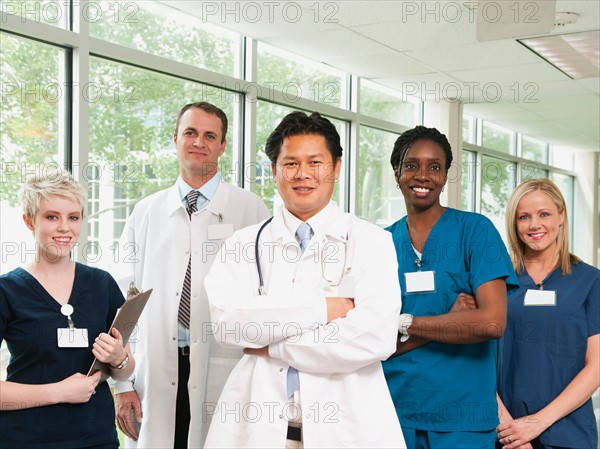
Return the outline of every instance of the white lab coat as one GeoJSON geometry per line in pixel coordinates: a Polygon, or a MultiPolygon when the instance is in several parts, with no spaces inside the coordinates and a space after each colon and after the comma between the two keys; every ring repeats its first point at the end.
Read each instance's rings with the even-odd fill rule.
{"type": "Polygon", "coordinates": [[[294,410],[289,407],[286,391],[286,376],[289,365],[299,369],[304,448],[406,447],[401,429],[383,373],[381,361],[386,359],[396,350],[397,324],[401,303],[395,250],[389,233],[352,215],[344,213],[334,204],[323,233],[316,232],[304,253],[300,255],[295,238],[285,226],[281,208],[277,211],[273,220],[264,230],[260,240],[261,262],[267,293],[260,297],[257,292],[259,283],[254,255],[254,245],[259,225],[245,228],[226,241],[205,282],[218,341],[230,348],[259,348],[269,345],[270,357],[245,355],[232,372],[217,403],[211,409],[213,416],[205,447],[285,448],[287,420],[294,418],[294,410]],[[344,242],[348,235],[350,240],[347,249],[353,246],[350,275],[346,276],[353,286],[355,306],[345,317],[325,326],[326,318],[325,297],[346,294],[323,280],[320,249],[337,244],[325,259],[327,278],[336,278],[332,273],[340,273],[344,263],[344,242]]]}
{"type": "Polygon", "coordinates": [[[225,349],[217,345],[212,334],[206,292],[203,285],[205,277],[224,239],[209,240],[208,225],[232,224],[234,230],[256,223],[269,215],[264,204],[256,195],[225,183],[220,183],[213,198],[205,208],[193,214],[190,221],[180,198],[176,185],[152,195],[137,204],[127,223],[119,243],[119,262],[114,274],[124,292],[132,279],[140,290],[154,289],[138,324],[138,328],[132,335],[132,348],[136,361],[136,368],[131,381],[116,383],[116,393],[135,390],[141,399],[143,418],[138,442],[126,438],[126,447],[151,448],[173,448],[178,374],[178,310],[182,285],[191,250],[192,265],[190,344],[190,374],[188,386],[191,405],[191,418],[188,448],[199,448],[203,445],[210,418],[206,412],[206,404],[216,401],[226,378],[241,356],[241,351],[225,349]]]}

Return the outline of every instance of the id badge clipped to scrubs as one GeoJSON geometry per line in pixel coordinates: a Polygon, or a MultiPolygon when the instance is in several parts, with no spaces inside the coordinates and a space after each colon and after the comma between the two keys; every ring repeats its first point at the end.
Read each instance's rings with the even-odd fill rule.
{"type": "Polygon", "coordinates": [[[556,306],[556,291],[539,289],[528,289],[525,295],[523,305],[526,306],[556,306]]]}
{"type": "Polygon", "coordinates": [[[409,294],[431,292],[435,291],[435,271],[416,271],[418,272],[405,273],[406,293],[409,294]]]}
{"type": "Polygon", "coordinates": [[[406,294],[410,294],[431,292],[435,292],[435,272],[430,270],[428,271],[421,271],[421,262],[418,258],[415,262],[419,270],[418,272],[405,273],[406,294]]]}
{"type": "Polygon", "coordinates": [[[88,330],[85,328],[76,328],[72,319],[71,316],[74,310],[70,304],[64,304],[61,308],[61,313],[68,318],[68,328],[58,328],[57,332],[58,348],[86,348],[89,346],[88,337],[88,330]]]}

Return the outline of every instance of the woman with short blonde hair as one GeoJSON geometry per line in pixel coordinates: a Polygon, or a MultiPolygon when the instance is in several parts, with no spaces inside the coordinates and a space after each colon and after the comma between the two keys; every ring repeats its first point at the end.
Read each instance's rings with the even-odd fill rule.
{"type": "Polygon", "coordinates": [[[81,448],[117,448],[119,444],[116,431],[113,399],[106,381],[100,383],[100,372],[86,376],[95,358],[109,365],[111,377],[124,380],[131,375],[135,364],[128,345],[124,345],[120,334],[115,329],[110,335],[106,333],[124,299],[115,281],[107,272],[73,262],[71,253],[78,241],[82,226],[86,200],[85,190],[66,172],[46,172],[27,179],[19,193],[25,225],[32,231],[36,245],[35,260],[0,277],[0,342],[5,340],[11,356],[6,381],[0,381],[0,432],[3,448],[38,448],[42,447],[81,448]]]}

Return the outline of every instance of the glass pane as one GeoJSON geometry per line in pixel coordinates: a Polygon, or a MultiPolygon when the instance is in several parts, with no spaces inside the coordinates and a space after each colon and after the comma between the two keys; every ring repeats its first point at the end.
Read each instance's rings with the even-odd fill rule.
{"type": "Polygon", "coordinates": [[[482,176],[481,213],[489,218],[500,233],[506,243],[505,217],[508,200],[515,186],[515,174],[516,164],[496,158],[486,156],[482,156],[482,176]]]}
{"type": "Polygon", "coordinates": [[[492,149],[509,154],[515,154],[514,136],[515,136],[514,132],[494,124],[483,121],[483,146],[492,149]]]}
{"type": "Polygon", "coordinates": [[[269,88],[282,91],[284,99],[293,104],[299,98],[303,98],[345,108],[347,91],[344,73],[333,69],[320,63],[281,51],[265,43],[258,42],[257,79],[259,84],[266,86],[258,93],[268,97],[269,88]]]}
{"type": "Polygon", "coordinates": [[[552,179],[558,187],[564,197],[567,207],[567,214],[569,221],[569,231],[570,247],[573,248],[573,230],[575,229],[574,216],[574,177],[567,175],[556,173],[552,173],[552,179]]]}
{"type": "Polygon", "coordinates": [[[367,115],[397,123],[410,127],[414,127],[418,122],[419,107],[417,102],[402,101],[402,97],[400,93],[384,87],[363,78],[360,83],[360,110],[361,114],[367,115]]]}
{"type": "Polygon", "coordinates": [[[547,144],[541,141],[531,138],[527,136],[523,135],[522,138],[521,153],[521,157],[533,161],[540,162],[544,163],[544,164],[548,162],[548,155],[547,144]]]}
{"type": "Polygon", "coordinates": [[[535,162],[530,163],[525,163],[519,164],[520,168],[520,178],[519,182],[525,181],[529,179],[542,178],[548,178],[548,170],[540,168],[539,164],[535,162]]]}
{"type": "Polygon", "coordinates": [[[463,142],[474,144],[476,144],[476,139],[475,128],[476,120],[474,117],[467,115],[463,115],[463,129],[462,134],[463,142]]]}
{"type": "MultiPolygon", "coordinates": [[[[255,193],[261,197],[270,211],[274,210],[283,203],[277,192],[277,189],[273,179],[271,163],[264,150],[267,138],[275,128],[281,121],[284,116],[296,110],[280,105],[262,101],[257,102],[257,153],[255,166],[256,170],[256,180],[255,193]]],[[[347,158],[345,138],[346,134],[346,122],[329,117],[327,117],[335,126],[340,135],[342,147],[344,150],[342,161],[343,165],[347,158]]],[[[332,198],[339,206],[343,208],[341,182],[337,181],[335,186],[332,198]]],[[[342,165],[342,172],[339,178],[343,177],[344,168],[342,165]]]]}
{"type": "Polygon", "coordinates": [[[236,56],[239,52],[239,35],[216,27],[199,18],[156,1],[140,1],[120,0],[116,1],[90,2],[82,5],[82,15],[89,22],[90,32],[92,36],[135,49],[232,76],[236,75],[236,56]]]}
{"type": "Polygon", "coordinates": [[[558,147],[552,147],[552,165],[567,170],[573,170],[574,166],[574,156],[572,152],[564,148],[558,147]]]}
{"type": "Polygon", "coordinates": [[[461,209],[463,210],[475,212],[476,172],[476,153],[469,151],[463,150],[462,155],[461,194],[461,209]]]}
{"type": "Polygon", "coordinates": [[[53,169],[61,169],[64,150],[64,124],[63,120],[64,98],[64,82],[61,78],[64,56],[64,50],[0,32],[0,83],[2,87],[0,107],[0,135],[2,158],[0,173],[0,216],[2,220],[0,236],[2,260],[0,274],[5,273],[23,264],[33,256],[35,247],[31,233],[23,223],[21,210],[17,203],[17,192],[27,177],[53,169]]]}
{"type": "Polygon", "coordinates": [[[406,214],[405,203],[401,192],[397,187],[395,178],[389,160],[394,144],[398,136],[395,134],[364,126],[360,127],[359,156],[359,172],[357,189],[357,215],[380,226],[388,226],[402,217],[406,214]]]}
{"type": "Polygon", "coordinates": [[[46,24],[66,29],[69,23],[69,2],[65,1],[58,1],[44,0],[40,1],[22,0],[3,1],[0,4],[2,12],[20,16],[24,19],[46,24]]]}
{"type": "MultiPolygon", "coordinates": [[[[204,95],[206,86],[98,58],[91,58],[90,69],[90,126],[89,164],[84,171],[89,182],[90,214],[88,218],[89,228],[89,246],[84,253],[89,263],[109,269],[112,259],[113,244],[119,239],[121,230],[135,203],[146,196],[173,184],[179,172],[173,140],[177,115],[184,104],[206,99],[204,95]]],[[[207,100],[224,110],[229,120],[226,150],[219,163],[219,170],[227,182],[236,182],[239,157],[239,122],[237,111],[240,98],[230,93],[220,92],[207,100]]]]}

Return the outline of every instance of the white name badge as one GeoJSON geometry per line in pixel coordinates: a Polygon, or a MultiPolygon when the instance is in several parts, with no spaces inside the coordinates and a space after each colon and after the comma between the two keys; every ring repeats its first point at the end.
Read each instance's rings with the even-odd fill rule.
{"type": "Polygon", "coordinates": [[[85,328],[57,328],[58,347],[63,348],[86,348],[89,346],[88,339],[88,330],[85,328]]]}
{"type": "Polygon", "coordinates": [[[524,306],[556,306],[556,292],[551,290],[546,290],[528,289],[525,295],[524,302],[524,306]]]}
{"type": "Polygon", "coordinates": [[[354,299],[355,295],[355,280],[353,275],[345,275],[338,287],[338,297],[349,298],[354,299]]]}
{"type": "Polygon", "coordinates": [[[208,225],[208,240],[215,240],[226,239],[232,236],[234,232],[233,224],[229,223],[230,224],[222,224],[208,225]]]}
{"type": "Polygon", "coordinates": [[[435,291],[435,271],[419,271],[417,272],[405,273],[406,289],[406,293],[430,292],[435,291]]]}

